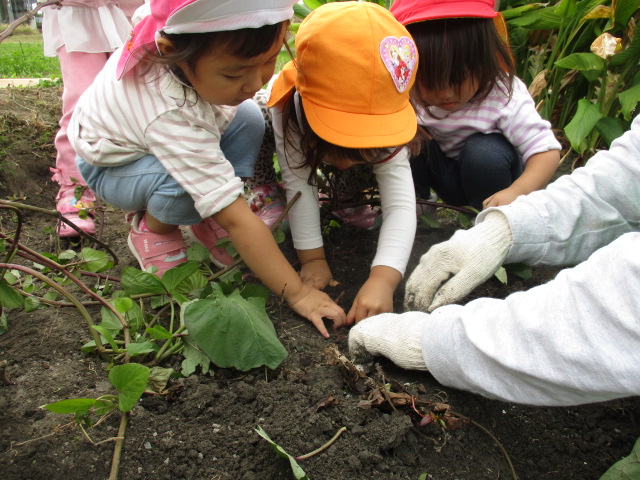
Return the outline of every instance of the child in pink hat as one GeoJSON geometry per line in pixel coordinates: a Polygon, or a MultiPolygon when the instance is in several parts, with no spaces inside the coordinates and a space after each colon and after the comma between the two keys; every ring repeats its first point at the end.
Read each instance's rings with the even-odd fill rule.
{"type": "Polygon", "coordinates": [[[209,249],[213,263],[228,266],[233,260],[217,243],[220,238],[228,236],[246,264],[274,293],[282,295],[294,311],[310,320],[324,336],[329,336],[322,317],[332,319],[337,328],[346,323],[345,312],[324,293],[304,283],[283,256],[267,226],[252,212],[243,196],[243,178],[251,177],[264,132],[264,121],[258,106],[250,99],[271,77],[292,15],[294,0],[150,0],[150,13],[136,25],[124,47],[114,54],[92,85],[79,100],[70,124],[69,132],[78,156],[76,161],[80,172],[91,189],[105,202],[132,213],[127,217],[131,227],[127,243],[143,269],[155,271],[159,277],[170,268],[186,262],[186,248],[179,226],[184,225],[192,238],[209,249]]]}
{"type": "Polygon", "coordinates": [[[519,196],[545,187],[559,165],[561,146],[552,132],[550,123],[540,117],[524,83],[514,75],[513,61],[508,48],[495,26],[494,0],[396,0],[390,11],[409,31],[417,44],[420,60],[416,81],[411,93],[418,112],[418,121],[432,137],[423,148],[421,155],[411,160],[416,193],[423,198],[429,198],[431,188],[445,203],[462,206],[470,205],[477,209],[509,204],[519,196]]]}

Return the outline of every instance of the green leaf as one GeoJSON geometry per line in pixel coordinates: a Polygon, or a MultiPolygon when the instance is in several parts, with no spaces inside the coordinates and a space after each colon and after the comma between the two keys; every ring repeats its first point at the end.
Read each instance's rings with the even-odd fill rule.
{"type": "Polygon", "coordinates": [[[35,297],[26,297],[24,300],[24,308],[27,313],[35,310],[40,307],[41,303],[39,298],[35,297]]]}
{"type": "Polygon", "coordinates": [[[86,247],[81,250],[80,259],[86,262],[83,266],[84,269],[90,272],[100,272],[109,269],[113,264],[109,256],[104,252],[99,251],[86,247]]]}
{"type": "Polygon", "coordinates": [[[74,259],[77,255],[77,254],[78,253],[73,250],[65,250],[58,255],[58,260],[70,260],[74,259]]]}
{"type": "Polygon", "coordinates": [[[605,60],[593,53],[574,53],[554,62],[556,66],[568,69],[580,70],[581,71],[596,70],[600,71],[604,69],[605,65],[605,60]]]}
{"type": "Polygon", "coordinates": [[[8,309],[13,308],[19,308],[23,307],[24,303],[24,299],[20,293],[14,288],[8,284],[4,278],[0,280],[0,305],[3,307],[8,309]]]}
{"type": "Polygon", "coordinates": [[[126,350],[132,357],[149,353],[156,351],[157,347],[154,343],[146,341],[148,342],[141,342],[143,343],[132,342],[126,345],[126,350]]]}
{"type": "Polygon", "coordinates": [[[627,129],[623,121],[620,118],[604,117],[600,119],[596,125],[596,128],[607,145],[610,146],[613,141],[624,133],[627,129]]]}
{"type": "Polygon", "coordinates": [[[88,411],[96,404],[97,400],[89,398],[77,398],[75,399],[71,399],[59,401],[44,405],[39,408],[44,408],[54,413],[63,414],[68,414],[88,411]]]}
{"type": "Polygon", "coordinates": [[[615,21],[615,25],[624,28],[626,27],[629,20],[640,6],[640,0],[626,0],[622,1],[618,1],[614,3],[615,7],[614,16],[615,21]]]}
{"type": "Polygon", "coordinates": [[[286,237],[284,231],[279,226],[273,233],[274,238],[277,244],[281,244],[285,239],[286,237]]]}
{"type": "Polygon", "coordinates": [[[458,220],[462,228],[467,229],[471,228],[473,225],[473,218],[465,213],[459,212],[458,215],[458,220]]]}
{"type": "Polygon", "coordinates": [[[165,286],[157,276],[151,273],[142,271],[132,267],[124,267],[121,278],[121,286],[127,295],[162,295],[167,293],[165,286]]]}
{"type": "Polygon", "coordinates": [[[585,140],[597,123],[603,116],[598,105],[592,103],[586,99],[582,99],[578,101],[577,112],[570,122],[566,125],[564,130],[574,150],[579,153],[583,153],[587,148],[585,140]]]}
{"type": "Polygon", "coordinates": [[[190,284],[189,279],[198,273],[200,267],[198,263],[194,262],[187,262],[171,269],[165,272],[162,279],[162,282],[165,286],[167,291],[180,305],[188,300],[185,294],[190,290],[191,282],[190,284]]]}
{"type": "Polygon", "coordinates": [[[631,452],[630,455],[618,461],[605,472],[600,478],[600,480],[637,480],[640,476],[640,438],[638,438],[635,443],[631,452]]]}
{"type": "Polygon", "coordinates": [[[505,268],[508,273],[513,274],[523,279],[530,279],[532,276],[532,270],[530,266],[520,263],[514,263],[512,264],[505,265],[505,268]]]}
{"type": "Polygon", "coordinates": [[[113,312],[109,309],[105,307],[101,307],[101,320],[100,326],[108,330],[112,335],[116,335],[123,329],[123,325],[113,312]]]}
{"type": "Polygon", "coordinates": [[[293,6],[294,15],[299,18],[303,19],[310,14],[312,10],[307,7],[304,5],[296,3],[293,6]]]}
{"type": "Polygon", "coordinates": [[[156,367],[151,368],[150,375],[147,382],[146,392],[161,393],[165,390],[168,382],[171,376],[175,372],[170,368],[165,368],[156,366],[156,367]]]}
{"type": "Polygon", "coordinates": [[[98,399],[95,404],[94,407],[95,414],[99,416],[103,416],[110,411],[115,409],[117,407],[112,400],[102,399],[98,399]]]}
{"type": "Polygon", "coordinates": [[[114,299],[112,303],[114,307],[118,312],[123,313],[127,312],[133,308],[134,304],[133,300],[128,297],[122,297],[114,299]]]}
{"type": "Polygon", "coordinates": [[[289,460],[293,475],[296,480],[309,480],[307,475],[294,458],[294,457],[289,454],[280,446],[273,441],[262,427],[258,426],[255,430],[258,434],[270,444],[276,453],[280,456],[289,460]]]}
{"type": "Polygon", "coordinates": [[[195,300],[184,305],[181,311],[182,320],[195,344],[217,365],[224,368],[233,367],[245,371],[264,365],[274,369],[287,357],[287,351],[279,341],[272,323],[266,313],[264,300],[256,298],[245,299],[235,290],[231,295],[212,297],[202,300],[195,300]]]}
{"type": "Polygon", "coordinates": [[[130,411],[144,392],[150,372],[149,368],[140,364],[134,363],[120,365],[114,366],[109,373],[109,379],[115,388],[120,392],[119,399],[119,410],[126,413],[130,411]]]}
{"type": "Polygon", "coordinates": [[[630,45],[621,52],[617,54],[612,57],[610,62],[612,66],[623,65],[637,65],[638,61],[640,57],[640,35],[636,34],[633,38],[630,45]]]}
{"type": "Polygon", "coordinates": [[[262,285],[254,283],[248,283],[241,289],[240,293],[243,298],[248,299],[253,297],[262,299],[266,302],[271,294],[271,292],[269,289],[262,285]]]}
{"type": "Polygon", "coordinates": [[[168,330],[160,325],[156,325],[152,327],[145,330],[147,334],[153,339],[158,340],[167,340],[172,338],[172,333],[168,330]]]}
{"type": "Polygon", "coordinates": [[[500,267],[494,274],[494,275],[503,285],[507,285],[508,283],[507,273],[504,267],[500,267]]]}
{"type": "Polygon", "coordinates": [[[209,250],[200,243],[194,242],[187,249],[187,258],[189,261],[202,262],[210,262],[210,254],[209,250]]]}
{"type": "Polygon", "coordinates": [[[621,105],[621,109],[625,120],[629,121],[637,105],[640,100],[640,84],[635,85],[630,88],[619,93],[618,97],[621,105]]]}
{"type": "Polygon", "coordinates": [[[111,331],[108,327],[101,324],[102,325],[95,325],[91,328],[93,328],[108,342],[115,353],[119,353],[120,350],[111,331]]]}
{"type": "Polygon", "coordinates": [[[181,372],[184,376],[188,376],[195,372],[196,368],[200,366],[203,374],[207,374],[210,369],[211,361],[207,355],[203,352],[186,336],[184,339],[184,348],[182,353],[184,357],[184,359],[181,365],[181,372]]]}

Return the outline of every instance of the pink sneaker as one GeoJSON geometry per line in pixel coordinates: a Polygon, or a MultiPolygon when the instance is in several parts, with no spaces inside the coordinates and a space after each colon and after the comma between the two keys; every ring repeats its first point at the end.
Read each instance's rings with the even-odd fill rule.
{"type": "Polygon", "coordinates": [[[156,275],[161,278],[166,271],[187,261],[186,250],[186,246],[183,240],[181,231],[178,229],[168,234],[160,234],[148,231],[141,231],[137,228],[144,213],[144,211],[127,214],[127,220],[131,226],[131,230],[128,237],[128,246],[138,261],[142,270],[148,271],[151,266],[157,267],[156,275]]]}
{"type": "MultiPolygon", "coordinates": [[[[94,235],[96,231],[95,224],[93,220],[93,211],[95,196],[89,188],[80,185],[61,186],[57,197],[56,210],[73,223],[84,232],[90,235],[94,235]],[[82,190],[77,199],[76,192],[77,188],[82,190]]],[[[57,229],[58,236],[64,238],[81,236],[79,233],[64,222],[59,222],[57,229]]]]}
{"type": "MultiPolygon", "coordinates": [[[[286,204],[279,189],[278,185],[268,184],[253,187],[251,196],[249,196],[248,203],[253,212],[271,229],[286,208],[286,204]]],[[[280,228],[287,230],[289,225],[286,216],[282,222],[280,228]]]]}
{"type": "Polygon", "coordinates": [[[232,265],[235,259],[227,253],[224,247],[219,247],[215,244],[221,239],[229,237],[228,233],[211,218],[207,218],[198,224],[187,227],[187,232],[193,241],[197,242],[209,249],[212,263],[221,268],[232,265]]]}

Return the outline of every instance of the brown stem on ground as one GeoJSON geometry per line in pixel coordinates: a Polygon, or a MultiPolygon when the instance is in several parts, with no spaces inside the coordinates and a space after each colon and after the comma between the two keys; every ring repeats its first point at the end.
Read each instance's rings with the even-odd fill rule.
{"type": "Polygon", "coordinates": [[[501,443],[488,429],[477,422],[459,413],[455,412],[450,412],[453,414],[464,420],[466,420],[481,430],[491,438],[500,450],[503,455],[504,456],[512,476],[513,480],[519,480],[519,478],[512,463],[509,455],[504,447],[501,443]]]}

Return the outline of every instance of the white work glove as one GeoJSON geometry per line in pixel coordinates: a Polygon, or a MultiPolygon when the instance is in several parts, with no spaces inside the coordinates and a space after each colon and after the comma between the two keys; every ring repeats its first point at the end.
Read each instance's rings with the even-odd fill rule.
{"type": "Polygon", "coordinates": [[[441,306],[459,301],[476,287],[491,277],[503,263],[512,244],[511,231],[506,217],[500,211],[492,211],[487,214],[483,222],[468,230],[459,230],[447,241],[434,246],[421,258],[420,262],[407,281],[405,291],[405,309],[430,312],[441,306]]]}
{"type": "Polygon", "coordinates": [[[350,355],[354,364],[359,365],[371,363],[375,356],[384,356],[400,367],[406,369],[428,371],[422,356],[422,333],[428,322],[428,315],[421,312],[408,312],[400,315],[391,313],[385,313],[364,319],[351,328],[348,339],[350,355]]]}

